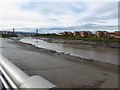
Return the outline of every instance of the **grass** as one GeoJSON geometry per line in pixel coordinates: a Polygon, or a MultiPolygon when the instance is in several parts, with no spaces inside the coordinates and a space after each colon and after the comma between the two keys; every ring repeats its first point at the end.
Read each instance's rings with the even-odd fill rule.
{"type": "Polygon", "coordinates": [[[120,42],[120,38],[108,37],[101,37],[91,36],[87,37],[77,36],[63,35],[49,34],[39,34],[35,36],[38,37],[44,37],[51,38],[60,39],[73,40],[82,40],[89,41],[102,42],[120,42]]]}
{"type": "MultiPolygon", "coordinates": [[[[72,40],[80,40],[89,41],[102,42],[119,42],[120,44],[120,38],[108,37],[107,36],[103,37],[90,36],[86,37],[78,36],[64,35],[50,34],[38,34],[34,36],[37,37],[41,37],[52,38],[59,39],[72,40]]],[[[6,38],[13,37],[19,37],[16,35],[7,35],[4,34],[0,35],[0,37],[6,38]]]]}

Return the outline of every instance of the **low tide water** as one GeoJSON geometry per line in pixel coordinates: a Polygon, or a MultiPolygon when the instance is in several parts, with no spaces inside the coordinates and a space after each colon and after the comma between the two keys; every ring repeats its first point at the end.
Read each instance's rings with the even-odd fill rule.
{"type": "Polygon", "coordinates": [[[98,48],[78,48],[71,46],[73,45],[68,45],[60,43],[50,43],[43,40],[30,38],[26,38],[19,40],[22,42],[29,43],[36,46],[37,47],[48,49],[54,50],[58,52],[62,52],[71,54],[72,55],[79,56],[83,58],[92,59],[103,62],[114,64],[118,64],[118,48],[108,48],[104,47],[98,48]]]}

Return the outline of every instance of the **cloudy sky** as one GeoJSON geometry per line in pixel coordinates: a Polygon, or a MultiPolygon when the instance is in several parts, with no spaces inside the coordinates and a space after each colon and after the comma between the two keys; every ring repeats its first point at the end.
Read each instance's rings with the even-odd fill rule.
{"type": "Polygon", "coordinates": [[[52,1],[48,0],[0,0],[0,27],[1,29],[12,28],[27,28],[54,27],[63,27],[88,25],[92,24],[108,26],[117,26],[118,24],[118,0],[77,0],[50,0],[52,1]]]}

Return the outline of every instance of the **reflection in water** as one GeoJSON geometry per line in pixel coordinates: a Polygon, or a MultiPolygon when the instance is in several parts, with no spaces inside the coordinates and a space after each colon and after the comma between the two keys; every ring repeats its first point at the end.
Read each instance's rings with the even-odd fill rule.
{"type": "Polygon", "coordinates": [[[38,47],[49,49],[54,50],[58,52],[62,52],[69,53],[72,55],[80,56],[84,58],[87,58],[96,60],[100,61],[114,64],[118,64],[118,49],[110,48],[103,48],[105,47],[101,48],[94,48],[86,47],[82,46],[84,47],[78,47],[80,48],[76,47],[72,46],[74,45],[69,45],[54,43],[49,43],[45,41],[38,39],[29,38],[25,38],[21,40],[20,41],[33,44],[34,45],[38,47]]]}

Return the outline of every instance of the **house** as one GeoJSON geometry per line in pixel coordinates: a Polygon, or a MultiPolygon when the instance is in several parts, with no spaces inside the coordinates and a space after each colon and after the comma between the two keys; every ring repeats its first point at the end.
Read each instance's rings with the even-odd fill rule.
{"type": "Polygon", "coordinates": [[[86,36],[84,37],[91,36],[92,36],[92,33],[89,31],[81,31],[80,34],[80,36],[86,36]]]}
{"type": "Polygon", "coordinates": [[[93,36],[93,33],[91,31],[87,31],[88,36],[93,36]]]}
{"type": "Polygon", "coordinates": [[[59,33],[59,35],[63,35],[68,36],[68,35],[72,36],[74,34],[71,32],[61,32],[63,33],[59,33]]]}
{"type": "Polygon", "coordinates": [[[68,32],[68,35],[73,36],[73,33],[72,32],[68,32]]]}
{"type": "Polygon", "coordinates": [[[108,35],[106,36],[113,37],[114,37],[114,32],[108,32],[108,35]]]}
{"type": "Polygon", "coordinates": [[[97,31],[96,34],[97,37],[101,37],[109,35],[108,34],[108,32],[106,31],[97,31]]]}
{"type": "Polygon", "coordinates": [[[81,31],[80,34],[80,36],[87,36],[87,32],[83,31],[81,31]]]}
{"type": "Polygon", "coordinates": [[[64,35],[63,31],[62,33],[58,33],[58,35],[64,35]]]}
{"type": "Polygon", "coordinates": [[[120,31],[115,31],[114,34],[115,39],[116,38],[120,38],[120,31]]]}
{"type": "Polygon", "coordinates": [[[114,34],[114,36],[120,36],[120,31],[115,31],[114,34]]]}
{"type": "Polygon", "coordinates": [[[80,32],[78,31],[76,31],[72,33],[74,34],[72,35],[76,36],[80,35],[80,32]]]}

